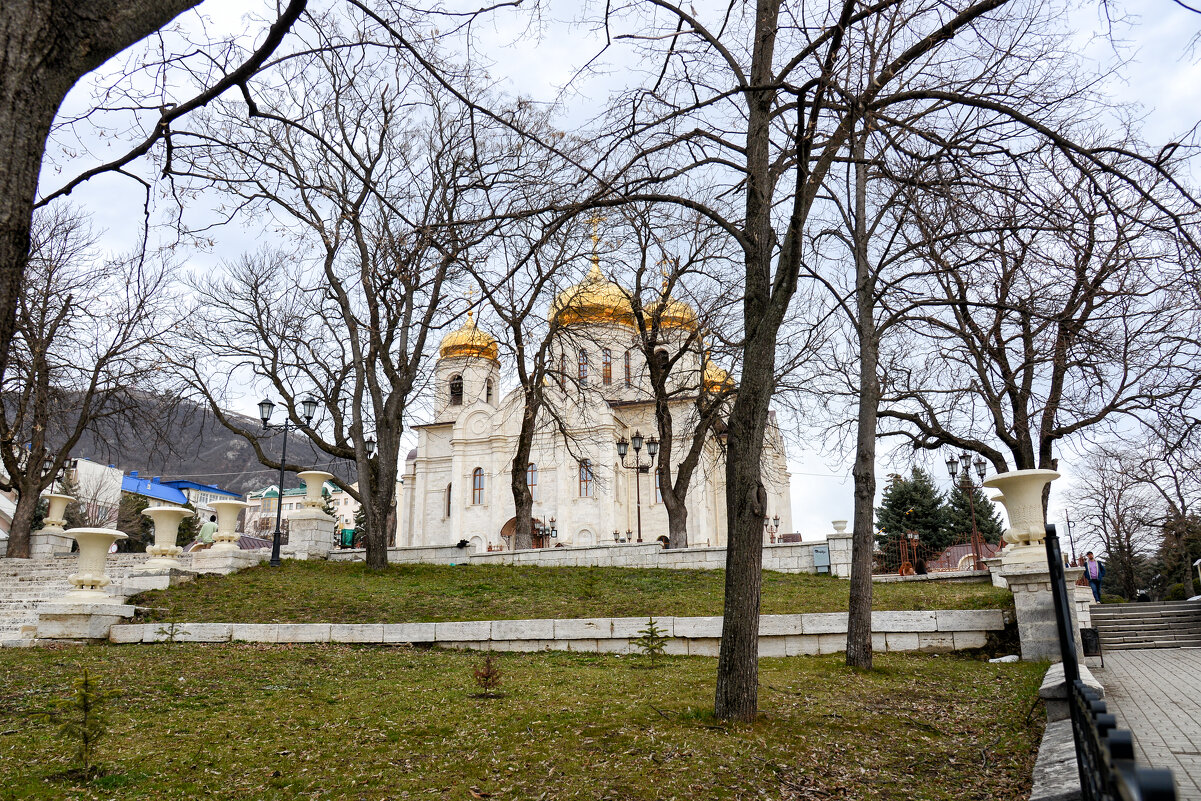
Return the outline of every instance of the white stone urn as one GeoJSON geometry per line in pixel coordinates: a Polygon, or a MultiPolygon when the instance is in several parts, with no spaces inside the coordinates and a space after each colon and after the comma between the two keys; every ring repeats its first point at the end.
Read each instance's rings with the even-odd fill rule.
{"type": "Polygon", "coordinates": [[[48,533],[62,533],[65,527],[65,511],[67,506],[74,498],[69,495],[50,493],[45,493],[41,497],[48,499],[48,508],[43,523],[42,530],[48,533]]]}
{"type": "Polygon", "coordinates": [[[1057,471],[1038,469],[1011,471],[993,476],[983,481],[983,486],[1000,490],[1003,496],[993,499],[1004,504],[1009,522],[1009,526],[1002,538],[1010,545],[1005,558],[1005,563],[1020,562],[1044,563],[1046,559],[1045,548],[1045,520],[1042,501],[1043,491],[1047,484],[1061,475],[1057,471]]]}
{"type": "Polygon", "coordinates": [[[68,580],[76,587],[67,593],[62,600],[71,603],[119,603],[121,599],[106,594],[103,589],[110,584],[111,580],[106,574],[106,559],[109,549],[115,541],[128,538],[126,534],[118,530],[101,528],[76,528],[67,530],[67,535],[75,539],[80,547],[76,572],[68,576],[68,580]]]}
{"type": "Polygon", "coordinates": [[[176,545],[179,525],[185,519],[195,514],[192,510],[176,506],[155,506],[144,509],[143,514],[153,519],[155,543],[147,548],[147,552],[152,557],[143,565],[143,569],[178,569],[183,566],[174,558],[182,552],[182,548],[176,545]]]}
{"type": "Polygon", "coordinates": [[[306,496],[302,504],[306,507],[320,509],[324,507],[323,491],[324,483],[335,476],[331,473],[323,471],[312,470],[297,473],[297,476],[306,484],[306,496]]]}
{"type": "Polygon", "coordinates": [[[836,535],[844,535],[848,524],[848,520],[835,520],[831,522],[836,535]]]}
{"type": "Polygon", "coordinates": [[[242,501],[222,500],[211,502],[211,506],[217,514],[218,529],[213,538],[214,543],[209,552],[227,552],[239,550],[237,543],[239,536],[236,531],[237,518],[242,509],[250,505],[242,501]]]}

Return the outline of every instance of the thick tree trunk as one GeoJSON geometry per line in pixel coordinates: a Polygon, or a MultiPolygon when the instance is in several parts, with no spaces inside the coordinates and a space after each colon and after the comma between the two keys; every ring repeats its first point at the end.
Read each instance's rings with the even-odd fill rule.
{"type": "Polygon", "coordinates": [[[537,413],[534,403],[528,396],[523,409],[522,422],[518,437],[517,450],[514,456],[510,476],[515,508],[515,527],[513,545],[514,549],[529,549],[533,547],[532,534],[533,524],[532,517],[533,501],[532,494],[527,482],[527,473],[537,413]]]}
{"type": "MultiPolygon", "coordinates": [[[[668,506],[669,540],[668,547],[674,549],[688,547],[687,521],[688,517],[687,507],[682,503],[677,503],[673,512],[672,506],[668,506]]],[[[665,492],[664,497],[665,505],[667,500],[667,495],[665,492]]]]}
{"type": "Polygon", "coordinates": [[[32,487],[19,490],[10,530],[7,554],[8,558],[29,558],[31,546],[31,527],[40,498],[40,494],[37,488],[32,487]]]}
{"type": "MultiPolygon", "coordinates": [[[[16,305],[29,252],[31,219],[45,146],[50,127],[62,100],[78,79],[122,50],[164,26],[179,13],[198,4],[199,0],[7,0],[0,4],[0,206],[0,342],[9,343],[14,333],[16,305]]],[[[0,376],[7,369],[8,347],[0,347],[0,376]]]]}
{"type": "Polygon", "coordinates": [[[857,410],[856,454],[853,469],[854,496],[851,570],[849,594],[846,664],[853,668],[866,670],[872,668],[871,616],[872,594],[871,572],[874,532],[875,468],[877,421],[880,399],[880,388],[877,375],[879,352],[878,333],[875,320],[875,282],[867,251],[866,210],[867,167],[864,158],[864,136],[855,139],[855,208],[854,257],[856,272],[855,296],[859,347],[859,396],[857,410]]]}

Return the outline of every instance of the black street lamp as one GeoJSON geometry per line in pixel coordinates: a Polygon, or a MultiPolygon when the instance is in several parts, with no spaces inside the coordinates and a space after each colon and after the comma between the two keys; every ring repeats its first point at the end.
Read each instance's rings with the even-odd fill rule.
{"type": "Polygon", "coordinates": [[[973,570],[980,570],[984,568],[981,553],[981,545],[974,506],[974,495],[976,490],[982,487],[982,482],[979,486],[972,480],[971,473],[973,467],[981,483],[986,473],[988,462],[977,453],[973,462],[971,452],[964,451],[959,458],[952,451],[945,461],[952,481],[963,489],[968,497],[972,524],[971,539],[973,554],[973,570]]]}
{"type": "MultiPolygon", "coordinates": [[[[265,398],[257,404],[264,431],[283,431],[283,441],[280,464],[278,489],[276,523],[273,538],[270,566],[275,567],[281,566],[280,555],[284,474],[288,429],[293,426],[290,415],[286,415],[282,424],[270,424],[269,420],[275,407],[274,403],[269,398],[265,398]]],[[[303,417],[306,426],[310,426],[319,402],[311,395],[302,400],[303,417]]]]}
{"type": "Polygon", "coordinates": [[[648,473],[653,464],[658,451],[659,442],[654,436],[645,442],[650,460],[646,465],[642,464],[640,460],[640,453],[645,440],[637,429],[629,442],[623,437],[617,441],[616,446],[623,468],[636,471],[637,542],[642,544],[640,477],[641,473],[648,473]],[[626,465],[626,457],[631,444],[635,453],[634,465],[626,465]]]}

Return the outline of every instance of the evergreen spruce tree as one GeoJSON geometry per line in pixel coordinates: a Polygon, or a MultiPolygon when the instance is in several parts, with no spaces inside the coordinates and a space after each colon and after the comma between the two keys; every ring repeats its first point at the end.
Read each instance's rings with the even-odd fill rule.
{"type": "MultiPolygon", "coordinates": [[[[886,554],[897,554],[896,542],[908,531],[917,531],[922,553],[936,554],[954,542],[949,527],[948,513],[944,497],[934,484],[928,473],[915,467],[909,479],[895,473],[890,477],[882,497],[882,505],[876,509],[877,541],[886,554]]],[[[891,562],[887,562],[889,568],[896,567],[891,562]]]]}
{"type": "Polygon", "coordinates": [[[972,505],[974,505],[976,526],[983,541],[992,544],[998,544],[1004,529],[999,515],[994,505],[979,487],[956,484],[947,498],[947,527],[952,543],[970,542],[972,527],[972,505]]]}

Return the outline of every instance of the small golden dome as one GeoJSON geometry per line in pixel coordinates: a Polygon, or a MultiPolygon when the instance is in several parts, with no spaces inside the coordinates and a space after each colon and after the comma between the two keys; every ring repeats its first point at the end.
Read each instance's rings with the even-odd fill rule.
{"type": "Polygon", "coordinates": [[[713,362],[708,357],[708,353],[706,353],[705,365],[702,374],[702,385],[705,390],[711,392],[722,390],[732,387],[734,382],[726,371],[713,362]]]}
{"type": "Polygon", "coordinates": [[[439,350],[441,358],[460,357],[481,357],[494,361],[498,360],[499,351],[497,340],[489,334],[476,326],[473,317],[473,313],[470,309],[467,313],[467,320],[462,327],[446,335],[440,343],[439,350]]]}
{"type": "MultiPolygon", "coordinates": [[[[687,304],[668,296],[662,303],[659,321],[660,328],[666,329],[673,328],[691,331],[697,330],[699,324],[696,314],[692,308],[687,304]]],[[[651,311],[652,315],[659,311],[660,305],[656,304],[651,311]]]]}
{"type": "Polygon", "coordinates": [[[551,319],[556,320],[562,325],[585,323],[615,323],[634,328],[632,308],[627,294],[616,284],[604,278],[595,260],[585,280],[560,292],[551,305],[551,319]]]}

